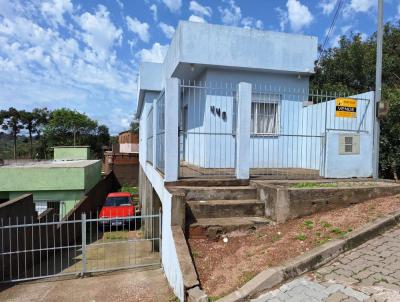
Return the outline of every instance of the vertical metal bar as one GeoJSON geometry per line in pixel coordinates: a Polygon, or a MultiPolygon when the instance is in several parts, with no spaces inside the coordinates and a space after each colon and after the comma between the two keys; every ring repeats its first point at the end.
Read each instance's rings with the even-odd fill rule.
{"type": "Polygon", "coordinates": [[[1,255],[2,261],[2,269],[3,267],[2,274],[2,281],[5,281],[5,269],[4,252],[5,252],[4,247],[4,227],[3,218],[1,218],[1,233],[2,243],[1,241],[2,251],[1,249],[2,253],[1,255]]]}
{"type": "Polygon", "coordinates": [[[86,260],[87,262],[86,255],[86,214],[84,213],[82,213],[81,218],[81,229],[82,247],[82,277],[86,272],[86,260]]]}
{"type": "Polygon", "coordinates": [[[159,223],[159,234],[158,238],[159,242],[159,256],[161,263],[162,261],[162,230],[162,214],[161,209],[162,209],[160,206],[159,211],[158,219],[159,223]]]}
{"type": "Polygon", "coordinates": [[[19,222],[19,218],[17,215],[16,220],[16,241],[17,245],[16,248],[17,254],[16,252],[17,262],[17,277],[19,280],[20,276],[20,259],[19,242],[19,226],[18,228],[19,222]]]}
{"type": "MultiPolygon", "coordinates": [[[[12,280],[13,279],[12,274],[12,253],[11,255],[12,249],[12,242],[11,237],[12,239],[11,232],[11,227],[9,227],[9,242],[10,252],[9,261],[10,267],[9,265],[10,280],[12,280]]],[[[9,221],[8,225],[11,226],[11,217],[9,217],[9,221]]]]}
{"type": "Polygon", "coordinates": [[[26,235],[26,217],[25,215],[23,219],[24,227],[23,226],[24,234],[24,266],[25,278],[27,278],[27,252],[26,235]]]}

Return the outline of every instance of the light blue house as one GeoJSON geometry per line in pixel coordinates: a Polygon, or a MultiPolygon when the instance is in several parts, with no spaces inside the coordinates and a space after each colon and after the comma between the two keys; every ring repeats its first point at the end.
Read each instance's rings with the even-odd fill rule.
{"type": "MultiPolygon", "coordinates": [[[[174,247],[164,240],[169,236],[170,221],[171,195],[163,184],[187,177],[227,177],[245,179],[252,177],[262,177],[272,179],[290,179],[372,177],[376,175],[376,155],[374,93],[370,92],[348,97],[336,94],[309,90],[309,78],[313,73],[318,43],[316,37],[199,23],[180,22],[163,63],[143,63],[140,68],[137,116],[140,122],[140,173],[151,185],[162,203],[163,213],[163,261],[173,261],[174,247]]],[[[175,289],[179,288],[179,277],[173,272],[165,273],[175,289]]]]}

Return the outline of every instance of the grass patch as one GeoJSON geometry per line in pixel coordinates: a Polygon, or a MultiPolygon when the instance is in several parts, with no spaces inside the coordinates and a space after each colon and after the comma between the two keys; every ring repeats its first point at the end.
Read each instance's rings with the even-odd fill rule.
{"type": "Polygon", "coordinates": [[[208,297],[208,302],[214,302],[220,299],[222,296],[210,296],[212,297],[208,297]]]}
{"type": "Polygon", "coordinates": [[[125,231],[120,231],[106,232],[103,234],[103,238],[102,239],[106,241],[119,240],[128,239],[128,230],[123,230],[125,231]]]}
{"type": "Polygon", "coordinates": [[[301,241],[305,241],[307,238],[307,236],[303,233],[302,233],[296,236],[297,241],[298,240],[301,241]]]}
{"type": "Polygon", "coordinates": [[[246,283],[250,281],[255,275],[256,274],[252,271],[245,271],[244,273],[243,271],[242,277],[242,279],[241,277],[243,283],[246,283]]]}
{"type": "Polygon", "coordinates": [[[308,229],[312,229],[314,225],[313,221],[309,220],[305,220],[303,223],[306,227],[308,229]]]}
{"type": "Polygon", "coordinates": [[[336,183],[325,183],[307,182],[301,182],[303,183],[298,183],[294,185],[293,184],[293,188],[302,189],[322,188],[325,188],[338,187],[338,184],[336,183]]]}
{"type": "Polygon", "coordinates": [[[329,228],[333,226],[329,223],[325,221],[321,221],[321,226],[325,228],[329,228]]]}
{"type": "Polygon", "coordinates": [[[131,194],[137,194],[138,192],[138,187],[133,186],[123,185],[120,189],[119,191],[122,192],[129,192],[131,194]]]}

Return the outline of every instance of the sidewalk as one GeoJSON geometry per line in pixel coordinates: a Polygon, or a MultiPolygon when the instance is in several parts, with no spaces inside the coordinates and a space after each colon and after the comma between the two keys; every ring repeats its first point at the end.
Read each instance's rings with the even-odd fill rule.
{"type": "Polygon", "coordinates": [[[170,289],[161,269],[142,270],[134,270],[103,274],[92,277],[60,280],[54,281],[37,281],[33,282],[16,284],[8,288],[4,287],[0,287],[0,301],[5,302],[37,302],[35,301],[52,302],[76,301],[85,302],[108,302],[113,301],[142,302],[174,301],[175,298],[170,289]]]}
{"type": "Polygon", "coordinates": [[[321,301],[334,302],[367,301],[386,301],[390,302],[400,301],[400,225],[363,244],[357,248],[342,254],[333,261],[317,270],[287,283],[274,290],[267,293],[251,301],[258,302],[290,302],[294,301],[298,302],[321,301]]]}

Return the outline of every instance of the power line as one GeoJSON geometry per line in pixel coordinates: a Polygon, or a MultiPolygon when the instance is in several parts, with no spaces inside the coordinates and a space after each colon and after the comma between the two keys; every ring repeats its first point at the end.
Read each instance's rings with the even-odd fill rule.
{"type": "Polygon", "coordinates": [[[343,0],[339,0],[334,16],[329,29],[327,33],[321,50],[317,62],[319,62],[322,55],[325,50],[326,45],[328,42],[332,31],[334,27],[338,17],[342,8],[343,2],[343,0]]]}

